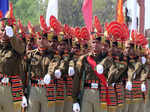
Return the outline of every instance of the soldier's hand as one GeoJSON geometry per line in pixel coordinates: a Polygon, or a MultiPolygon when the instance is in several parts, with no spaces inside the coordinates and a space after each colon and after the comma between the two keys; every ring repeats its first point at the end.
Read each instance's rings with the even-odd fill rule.
{"type": "Polygon", "coordinates": [[[21,104],[23,108],[27,107],[27,100],[25,96],[23,96],[22,99],[22,103],[21,104]]]}
{"type": "Polygon", "coordinates": [[[143,55],[141,58],[142,64],[145,64],[146,63],[146,59],[143,55]]]}
{"type": "Polygon", "coordinates": [[[73,111],[76,112],[80,112],[80,107],[79,103],[74,103],[73,106],[73,111]]]}
{"type": "Polygon", "coordinates": [[[132,82],[130,81],[129,80],[126,84],[126,89],[130,91],[132,90],[132,82]]]}
{"type": "Polygon", "coordinates": [[[141,91],[144,92],[146,91],[146,86],[143,82],[141,85],[141,91]]]}
{"type": "Polygon", "coordinates": [[[6,33],[6,35],[9,37],[13,37],[14,33],[12,27],[11,26],[7,26],[5,27],[6,33]]]}
{"type": "Polygon", "coordinates": [[[51,80],[51,78],[50,74],[46,74],[44,78],[44,82],[45,84],[49,84],[51,80]]]}
{"type": "Polygon", "coordinates": [[[75,73],[74,67],[69,67],[68,71],[68,75],[71,76],[73,76],[75,73]]]}
{"type": "Polygon", "coordinates": [[[56,69],[58,70],[55,70],[55,77],[58,79],[62,78],[61,77],[61,73],[60,69],[56,69]]]}

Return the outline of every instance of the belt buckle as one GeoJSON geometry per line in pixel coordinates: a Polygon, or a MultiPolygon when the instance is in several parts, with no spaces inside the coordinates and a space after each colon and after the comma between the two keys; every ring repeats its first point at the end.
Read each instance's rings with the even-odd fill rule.
{"type": "Polygon", "coordinates": [[[93,89],[97,89],[98,87],[98,83],[91,83],[91,88],[93,89]]]}
{"type": "Polygon", "coordinates": [[[44,85],[44,80],[38,80],[38,84],[40,85],[44,85]]]}

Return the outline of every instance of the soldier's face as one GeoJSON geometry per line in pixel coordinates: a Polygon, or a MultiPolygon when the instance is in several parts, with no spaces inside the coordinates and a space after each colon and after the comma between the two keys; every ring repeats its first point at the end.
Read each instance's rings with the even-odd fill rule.
{"type": "Polygon", "coordinates": [[[112,45],[112,49],[111,50],[113,54],[116,54],[118,50],[116,45],[112,45]]]}
{"type": "Polygon", "coordinates": [[[71,52],[76,54],[80,52],[80,49],[79,48],[75,46],[76,47],[72,47],[71,52]]]}
{"type": "Polygon", "coordinates": [[[102,52],[107,53],[110,48],[109,44],[108,43],[104,43],[103,45],[102,52]]]}
{"type": "Polygon", "coordinates": [[[27,43],[26,49],[28,50],[32,50],[32,48],[34,45],[34,40],[33,39],[29,39],[28,38],[27,43]]]}
{"type": "Polygon", "coordinates": [[[102,45],[100,41],[95,39],[96,40],[92,40],[91,43],[91,50],[96,53],[99,53],[101,51],[102,47],[102,45]]]}
{"type": "Polygon", "coordinates": [[[58,45],[58,41],[53,39],[49,41],[49,47],[55,50],[56,50],[58,45]]]}
{"type": "Polygon", "coordinates": [[[129,56],[130,55],[134,55],[134,48],[130,47],[132,46],[127,45],[125,50],[124,53],[125,55],[129,56]]]}
{"type": "Polygon", "coordinates": [[[57,49],[59,52],[62,52],[66,50],[67,46],[67,44],[66,43],[62,41],[62,42],[59,43],[57,49]]]}
{"type": "Polygon", "coordinates": [[[117,53],[118,55],[122,54],[123,50],[121,48],[117,48],[117,53]]]}
{"type": "Polygon", "coordinates": [[[9,40],[9,37],[6,35],[5,26],[2,26],[0,29],[0,38],[1,42],[5,42],[9,40]]]}
{"type": "Polygon", "coordinates": [[[45,48],[47,48],[48,42],[47,38],[43,37],[38,37],[37,42],[38,47],[45,48]]]}

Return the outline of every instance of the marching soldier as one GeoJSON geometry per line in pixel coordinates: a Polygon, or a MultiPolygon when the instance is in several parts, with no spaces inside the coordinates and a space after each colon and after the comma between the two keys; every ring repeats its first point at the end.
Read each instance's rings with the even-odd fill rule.
{"type": "Polygon", "coordinates": [[[28,106],[27,105],[27,101],[24,95],[23,85],[22,80],[23,82],[22,75],[23,75],[21,69],[20,69],[23,58],[22,58],[24,54],[25,50],[25,46],[24,42],[20,39],[16,38],[14,33],[13,31],[14,23],[9,21],[13,21],[14,18],[10,17],[11,18],[3,18],[0,20],[2,23],[1,27],[0,28],[0,64],[1,62],[0,67],[0,97],[1,95],[0,101],[0,105],[3,112],[14,112],[21,111],[21,105],[24,107],[28,106]],[[22,100],[22,105],[21,103],[22,100]]]}
{"type": "Polygon", "coordinates": [[[123,43],[118,42],[114,42],[115,44],[115,46],[114,46],[116,50],[115,49],[112,53],[112,64],[109,70],[108,75],[108,84],[112,84],[108,86],[108,94],[110,91],[110,97],[112,96],[111,100],[112,104],[110,104],[110,108],[108,105],[108,109],[110,112],[115,111],[120,111],[124,104],[124,99],[123,84],[122,80],[124,76],[123,76],[125,71],[127,70],[127,60],[125,56],[123,56],[123,49],[122,47],[123,43]],[[114,90],[114,94],[113,92],[114,90]]]}
{"type": "Polygon", "coordinates": [[[66,97],[66,87],[65,82],[67,82],[68,66],[69,57],[67,49],[68,47],[68,38],[67,40],[64,36],[64,34],[65,33],[61,32],[60,33],[58,36],[58,40],[59,40],[56,53],[53,59],[50,64],[49,70],[51,75],[53,75],[53,78],[55,86],[55,96],[56,100],[55,105],[55,112],[63,112],[64,110],[64,100],[66,97]]]}
{"type": "Polygon", "coordinates": [[[100,87],[101,83],[103,83],[106,84],[105,81],[106,81],[103,74],[102,69],[103,69],[101,65],[99,65],[103,58],[101,52],[102,48],[101,37],[99,37],[97,36],[90,41],[91,48],[91,52],[88,54],[81,56],[78,61],[76,66],[77,68],[76,75],[74,76],[73,85],[73,102],[74,100],[73,107],[73,111],[75,112],[79,112],[81,106],[81,111],[84,112],[98,112],[102,111],[101,107],[100,106],[101,98],[99,93],[100,91],[100,87]],[[101,79],[99,76],[103,77],[105,79],[101,82],[101,79]],[[80,89],[80,85],[81,83],[81,87],[80,89]]]}
{"type": "Polygon", "coordinates": [[[39,34],[37,38],[37,42],[38,48],[32,51],[27,54],[27,60],[30,61],[30,65],[31,69],[29,74],[31,75],[29,80],[31,80],[31,86],[29,96],[29,112],[38,112],[36,111],[48,112],[48,103],[47,92],[47,88],[46,88],[49,83],[50,85],[51,77],[49,73],[48,75],[48,70],[49,64],[54,55],[53,52],[49,51],[46,44],[44,43],[48,43],[47,38],[47,34],[39,34]]]}
{"type": "Polygon", "coordinates": [[[71,112],[72,110],[73,99],[72,98],[72,84],[73,78],[75,74],[75,71],[76,63],[80,55],[80,44],[76,37],[72,38],[72,46],[71,53],[68,55],[70,56],[68,61],[69,61],[68,75],[66,76],[66,80],[65,84],[66,88],[66,95],[64,103],[64,112],[71,112]]]}
{"type": "Polygon", "coordinates": [[[141,61],[140,63],[139,58],[137,54],[135,53],[138,52],[134,50],[137,50],[134,48],[136,48],[134,43],[132,42],[128,42],[126,45],[126,51],[125,51],[128,58],[128,68],[127,75],[128,77],[126,82],[125,91],[125,106],[123,112],[128,112],[132,111],[133,112],[135,110],[136,104],[135,106],[136,101],[140,99],[141,98],[141,94],[137,92],[141,91],[139,90],[140,88],[140,82],[137,80],[138,81],[134,80],[134,81],[132,80],[135,75],[139,73],[136,73],[136,72],[139,68],[141,65],[141,61]]]}
{"type": "Polygon", "coordinates": [[[51,82],[51,76],[49,73],[48,69],[50,62],[52,59],[54,54],[53,51],[49,50],[48,41],[48,33],[47,29],[44,29],[48,26],[44,26],[43,28],[43,21],[41,23],[41,19],[43,19],[43,16],[42,17],[41,15],[40,20],[42,31],[37,33],[37,42],[36,40],[37,45],[37,49],[33,50],[29,52],[28,51],[27,58],[27,62],[31,63],[30,64],[30,73],[27,74],[31,76],[29,76],[31,81],[30,93],[28,93],[29,95],[29,106],[28,111],[31,112],[37,112],[39,111],[44,112],[48,112],[48,99],[49,91],[48,86],[51,82]]]}

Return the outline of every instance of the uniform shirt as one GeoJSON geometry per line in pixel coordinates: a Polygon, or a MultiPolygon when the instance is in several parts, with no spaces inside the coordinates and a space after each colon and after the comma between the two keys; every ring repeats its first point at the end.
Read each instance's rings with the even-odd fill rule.
{"type": "Polygon", "coordinates": [[[0,45],[0,73],[8,75],[8,76],[13,75],[18,75],[22,73],[23,72],[21,68],[22,68],[21,65],[25,49],[25,45],[22,40],[18,39],[19,38],[12,37],[11,39],[10,37],[10,42],[6,44],[2,43],[0,45]]]}
{"type": "Polygon", "coordinates": [[[130,57],[132,56],[128,57],[128,69],[127,73],[128,77],[128,81],[131,81],[137,77],[140,72],[139,70],[142,64],[140,63],[142,62],[140,62],[138,57],[130,57]]]}
{"type": "Polygon", "coordinates": [[[144,82],[148,77],[148,76],[150,73],[150,59],[148,58],[147,57],[146,62],[143,66],[142,64],[141,74],[140,81],[144,82]]]}
{"type": "Polygon", "coordinates": [[[50,64],[51,59],[52,60],[54,53],[50,51],[46,50],[45,50],[43,54],[40,53],[38,49],[34,49],[36,50],[31,50],[33,51],[28,52],[27,57],[27,61],[31,62],[30,63],[30,68],[31,66],[30,70],[31,78],[37,78],[35,79],[43,78],[44,78],[44,77],[48,72],[48,68],[50,64]]]}
{"type": "Polygon", "coordinates": [[[108,75],[108,83],[110,84],[122,81],[121,78],[121,74],[122,76],[125,71],[126,71],[127,67],[127,58],[126,60],[124,56],[115,56],[117,57],[112,57],[112,64],[109,70],[108,75]]]}
{"type": "Polygon", "coordinates": [[[56,53],[54,56],[54,57],[51,61],[48,69],[48,73],[52,76],[53,80],[55,78],[54,74],[55,70],[59,69],[61,71],[62,75],[63,78],[65,76],[62,74],[67,74],[68,73],[68,69],[69,63],[68,65],[69,61],[69,55],[67,54],[63,54],[65,53],[60,54],[56,53]]]}
{"type": "Polygon", "coordinates": [[[72,95],[74,102],[77,102],[79,93],[80,93],[80,84],[82,77],[84,71],[86,75],[85,81],[86,80],[99,80],[99,79],[94,72],[91,67],[87,60],[87,56],[91,56],[95,61],[97,64],[101,64],[100,63],[104,57],[100,54],[94,55],[91,53],[84,55],[80,57],[79,58],[76,65],[77,71],[75,72],[77,72],[73,79],[73,91],[72,95]]]}

